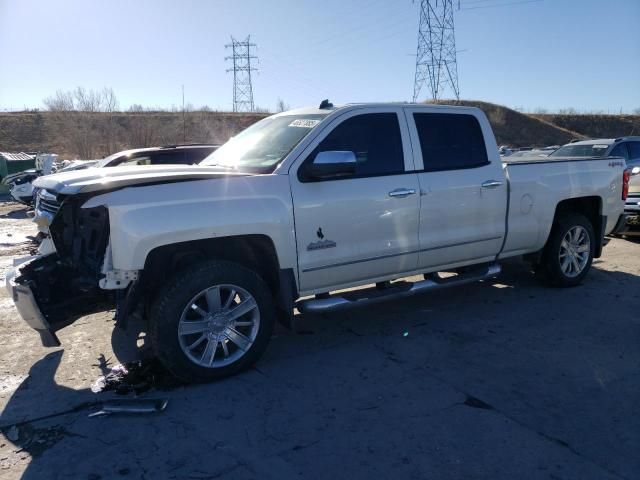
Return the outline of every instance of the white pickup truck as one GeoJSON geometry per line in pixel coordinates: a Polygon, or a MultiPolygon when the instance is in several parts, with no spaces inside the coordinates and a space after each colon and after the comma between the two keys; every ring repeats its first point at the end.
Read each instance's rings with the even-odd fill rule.
{"type": "Polygon", "coordinates": [[[623,212],[627,178],[623,158],[544,158],[513,162],[501,160],[490,125],[482,112],[474,108],[401,104],[358,104],[336,108],[324,100],[320,107],[286,112],[266,118],[240,133],[197,166],[120,167],[65,173],[40,178],[35,221],[50,234],[39,255],[18,266],[6,279],[16,305],[24,320],[40,333],[44,345],[59,345],[55,332],[85,314],[115,308],[117,322],[124,326],[133,312],[148,320],[147,337],[156,355],[173,374],[188,381],[205,381],[237,372],[255,362],[265,350],[277,318],[291,325],[296,307],[300,312],[318,312],[496,277],[501,259],[524,255],[538,274],[555,287],[575,286],[582,281],[623,212]],[[424,275],[420,281],[410,282],[405,277],[424,275]]]}

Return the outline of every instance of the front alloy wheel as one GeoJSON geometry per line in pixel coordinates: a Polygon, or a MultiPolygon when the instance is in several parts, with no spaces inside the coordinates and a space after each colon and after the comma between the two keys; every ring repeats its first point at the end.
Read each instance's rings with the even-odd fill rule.
{"type": "Polygon", "coordinates": [[[154,353],[165,367],[177,377],[188,382],[204,382],[238,373],[252,365],[263,353],[270,339],[275,321],[276,311],[271,290],[257,273],[238,264],[225,261],[211,261],[193,265],[175,274],[158,293],[150,312],[149,325],[149,337],[154,353]]]}
{"type": "Polygon", "coordinates": [[[260,314],[256,301],[252,295],[244,289],[236,285],[222,284],[205,289],[189,301],[181,316],[178,327],[178,335],[181,349],[189,359],[196,364],[208,368],[216,368],[228,365],[240,359],[252,346],[257,336],[260,324],[260,314]]]}

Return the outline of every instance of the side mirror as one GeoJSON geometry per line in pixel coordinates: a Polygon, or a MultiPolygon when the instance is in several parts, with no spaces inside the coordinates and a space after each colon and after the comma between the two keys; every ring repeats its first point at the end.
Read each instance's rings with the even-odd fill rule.
{"type": "Polygon", "coordinates": [[[306,170],[307,177],[318,179],[337,176],[346,176],[355,174],[356,168],[356,157],[354,151],[324,151],[318,153],[314,159],[313,163],[309,164],[306,170]]]}

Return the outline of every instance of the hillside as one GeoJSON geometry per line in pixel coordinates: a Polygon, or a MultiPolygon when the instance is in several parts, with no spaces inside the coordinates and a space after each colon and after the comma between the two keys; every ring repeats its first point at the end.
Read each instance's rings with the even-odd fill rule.
{"type": "Polygon", "coordinates": [[[591,138],[614,138],[622,136],[640,135],[640,115],[605,115],[583,114],[534,114],[530,116],[538,119],[558,126],[559,127],[578,132],[591,138]]]}
{"type": "Polygon", "coordinates": [[[479,108],[487,115],[495,134],[498,145],[507,145],[513,147],[523,147],[528,146],[539,147],[553,145],[561,145],[576,139],[587,138],[584,133],[564,127],[546,120],[528,114],[524,114],[503,106],[481,101],[464,100],[460,101],[442,101],[437,103],[471,106],[479,108]]]}
{"type": "MultiPolygon", "coordinates": [[[[63,158],[99,158],[114,152],[128,148],[194,142],[206,142],[221,143],[268,114],[201,111],[186,112],[184,126],[181,112],[126,112],[104,113],[64,112],[26,112],[0,113],[0,151],[48,151],[57,153],[63,158]]],[[[601,137],[614,137],[640,133],[640,116],[624,115],[598,115],[524,114],[503,106],[479,101],[462,101],[458,102],[443,102],[479,107],[485,112],[494,130],[499,145],[508,145],[513,147],[554,145],[563,144],[575,139],[601,137]]]]}
{"type": "Polygon", "coordinates": [[[253,123],[266,116],[266,114],[195,111],[186,113],[184,124],[182,113],[162,112],[139,112],[96,113],[74,112],[28,112],[0,113],[0,151],[48,151],[57,153],[64,158],[100,158],[114,152],[128,148],[185,143],[221,143],[253,123]]]}

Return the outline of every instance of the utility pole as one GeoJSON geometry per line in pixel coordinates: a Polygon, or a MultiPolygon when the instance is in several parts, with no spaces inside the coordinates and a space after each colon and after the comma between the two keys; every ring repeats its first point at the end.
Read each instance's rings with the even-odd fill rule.
{"type": "MultiPolygon", "coordinates": [[[[427,82],[432,100],[439,100],[448,91],[459,101],[459,93],[453,10],[453,0],[420,0],[420,14],[414,85],[413,102],[417,101],[425,82],[427,82]]],[[[458,10],[460,5],[458,0],[458,10]]]]}
{"type": "Polygon", "coordinates": [[[258,70],[252,64],[257,63],[257,57],[251,54],[251,49],[256,47],[256,44],[250,42],[250,35],[243,41],[238,41],[231,37],[231,44],[226,44],[225,48],[232,48],[232,55],[225,57],[225,60],[232,60],[232,68],[226,70],[233,73],[233,79],[234,83],[233,92],[233,112],[252,112],[255,110],[253,97],[252,78],[252,72],[258,70]]]}
{"type": "Polygon", "coordinates": [[[185,110],[184,89],[184,83],[182,86],[182,107],[183,127],[183,143],[186,143],[186,123],[185,110]]]}

